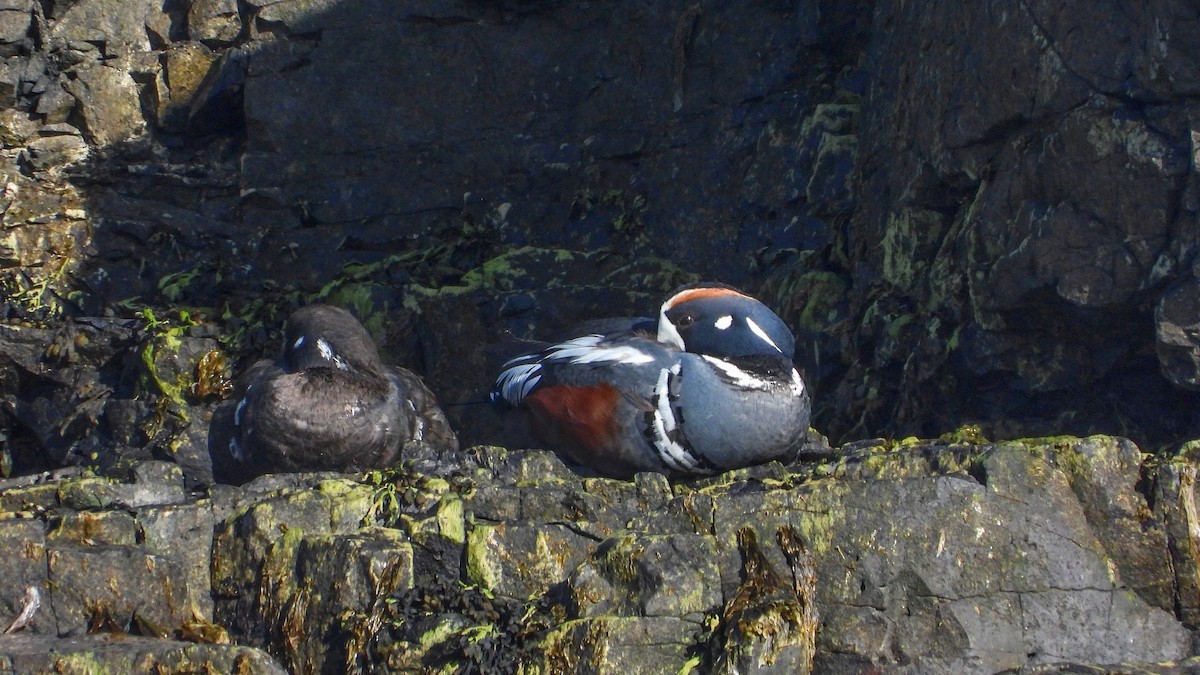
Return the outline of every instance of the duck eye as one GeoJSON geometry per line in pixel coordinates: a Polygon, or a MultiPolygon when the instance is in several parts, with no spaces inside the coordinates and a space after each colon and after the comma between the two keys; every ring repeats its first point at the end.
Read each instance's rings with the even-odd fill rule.
{"type": "Polygon", "coordinates": [[[692,315],[688,314],[683,314],[678,317],[675,322],[676,326],[683,328],[687,327],[691,325],[695,322],[696,318],[692,315]]]}

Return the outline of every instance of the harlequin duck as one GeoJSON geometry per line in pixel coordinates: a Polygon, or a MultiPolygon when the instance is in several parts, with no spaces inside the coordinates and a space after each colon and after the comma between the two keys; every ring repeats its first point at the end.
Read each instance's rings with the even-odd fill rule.
{"type": "Polygon", "coordinates": [[[283,354],[279,359],[258,361],[239,378],[232,396],[214,414],[210,445],[219,479],[222,467],[240,482],[260,473],[317,470],[351,471],[391,465],[408,441],[424,441],[441,450],[457,450],[457,439],[430,391],[413,372],[383,364],[371,336],[347,310],[316,303],[296,310],[287,321],[283,354]],[[220,467],[222,457],[232,466],[220,467]]]}
{"type": "Polygon", "coordinates": [[[810,417],[810,398],[792,360],[796,340],[782,320],[761,302],[729,286],[709,283],[682,287],[662,304],[657,323],[657,336],[637,329],[636,321],[629,321],[630,331],[581,335],[507,361],[495,382],[492,398],[530,409],[535,433],[572,460],[603,475],[624,478],[640,471],[654,471],[673,476],[703,475],[795,456],[805,441],[810,417]]]}

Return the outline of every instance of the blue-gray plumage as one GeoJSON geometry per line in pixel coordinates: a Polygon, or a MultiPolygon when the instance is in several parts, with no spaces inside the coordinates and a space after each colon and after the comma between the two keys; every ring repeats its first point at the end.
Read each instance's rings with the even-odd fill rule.
{"type": "Polygon", "coordinates": [[[790,460],[805,442],[810,414],[809,395],[792,362],[795,340],[785,323],[762,303],[734,289],[716,284],[701,284],[676,291],[661,307],[655,337],[639,331],[583,335],[508,361],[495,382],[494,397],[531,411],[535,429],[546,442],[578,463],[604,475],[627,477],[639,471],[656,471],[676,476],[709,474],[777,459],[790,460]]]}

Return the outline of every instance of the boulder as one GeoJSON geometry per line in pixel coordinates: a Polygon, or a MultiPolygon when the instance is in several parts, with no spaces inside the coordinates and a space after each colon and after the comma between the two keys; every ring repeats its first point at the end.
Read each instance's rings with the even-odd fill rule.
{"type": "Polygon", "coordinates": [[[227,46],[236,40],[243,30],[243,21],[236,2],[232,0],[197,0],[188,4],[187,25],[191,39],[216,46],[227,46]]]}
{"type": "Polygon", "coordinates": [[[32,22],[33,7],[31,2],[24,0],[11,0],[0,5],[0,52],[7,56],[15,55],[28,37],[32,22]]]}
{"type": "Polygon", "coordinates": [[[156,122],[164,131],[178,133],[186,130],[191,112],[197,106],[199,94],[220,56],[200,42],[189,42],[174,47],[166,53],[158,97],[159,103],[156,122]]]}
{"type": "Polygon", "coordinates": [[[145,131],[145,121],[141,113],[138,89],[127,68],[104,65],[95,65],[75,71],[77,76],[66,84],[66,89],[77,101],[81,111],[86,135],[91,145],[103,148],[129,140],[145,131]]]}
{"type": "Polygon", "coordinates": [[[159,18],[168,15],[163,3],[152,0],[139,0],[134,2],[100,0],[96,1],[54,4],[52,16],[47,17],[50,24],[49,39],[57,43],[88,42],[101,45],[110,53],[127,53],[133,51],[149,51],[151,47],[146,25],[159,23],[159,18]]]}

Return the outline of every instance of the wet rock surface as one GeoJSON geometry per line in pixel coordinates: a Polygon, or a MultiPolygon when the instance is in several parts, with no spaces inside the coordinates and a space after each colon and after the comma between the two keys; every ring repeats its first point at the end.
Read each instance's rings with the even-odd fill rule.
{"type": "Polygon", "coordinates": [[[1161,664],[1143,672],[1189,672],[1196,613],[1195,458],[1149,459],[1125,439],[1099,436],[990,444],[951,442],[864,443],[840,448],[840,458],[785,466],[773,464],[697,481],[673,483],[651,473],[626,481],[575,476],[551,453],[477,446],[453,462],[418,453],[400,471],[362,474],[281,474],[261,477],[243,487],[184,492],[169,462],[142,464],[136,483],[75,476],[4,488],[0,535],[10,551],[0,605],[5,622],[23,611],[27,586],[39,590],[42,605],[18,631],[0,638],[0,659],[41,673],[85,655],[107,665],[156,663],[161,672],[183,672],[181,663],[238,664],[248,672],[426,672],[430,669],[629,672],[741,672],[909,673],[1063,672],[1063,663],[1093,664],[1088,672],[1134,672],[1135,664],[1161,664]],[[106,499],[83,505],[75,494],[98,491],[103,483],[106,499]]]}

